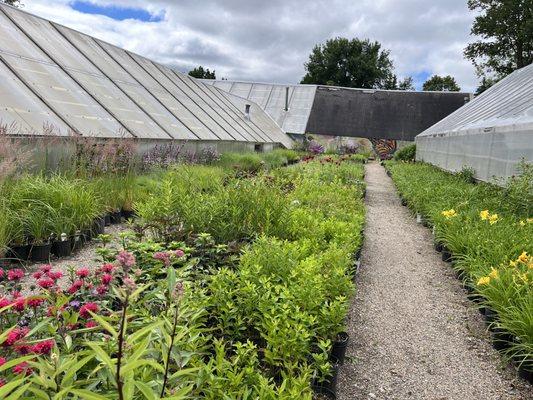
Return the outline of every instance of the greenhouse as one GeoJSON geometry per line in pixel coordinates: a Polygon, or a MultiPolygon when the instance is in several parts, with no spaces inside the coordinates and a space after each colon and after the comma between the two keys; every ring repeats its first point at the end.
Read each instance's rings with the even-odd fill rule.
{"type": "Polygon", "coordinates": [[[429,128],[416,137],[417,149],[417,159],[431,163],[449,171],[458,171],[465,167],[473,168],[476,178],[487,181],[497,178],[507,178],[517,173],[517,167],[522,159],[529,161],[533,159],[533,64],[514,72],[461,108],[429,128]]]}

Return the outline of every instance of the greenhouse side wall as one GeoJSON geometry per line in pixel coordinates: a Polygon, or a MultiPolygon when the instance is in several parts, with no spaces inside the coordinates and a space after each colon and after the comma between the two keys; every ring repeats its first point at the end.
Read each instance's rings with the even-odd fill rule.
{"type": "Polygon", "coordinates": [[[420,136],[416,138],[417,150],[417,160],[427,162],[449,171],[456,172],[465,167],[472,168],[475,172],[475,177],[480,180],[497,183],[519,172],[518,166],[522,160],[533,162],[533,124],[529,124],[516,131],[514,126],[510,126],[505,130],[486,132],[482,129],[477,132],[453,133],[435,136],[420,136]]]}

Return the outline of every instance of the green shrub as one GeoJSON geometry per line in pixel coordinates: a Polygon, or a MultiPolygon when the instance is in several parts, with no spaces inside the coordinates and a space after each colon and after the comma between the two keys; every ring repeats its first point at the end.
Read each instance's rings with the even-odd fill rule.
{"type": "Polygon", "coordinates": [[[411,144],[406,146],[395,152],[394,156],[394,160],[399,161],[414,161],[416,156],[416,144],[411,144]]]}

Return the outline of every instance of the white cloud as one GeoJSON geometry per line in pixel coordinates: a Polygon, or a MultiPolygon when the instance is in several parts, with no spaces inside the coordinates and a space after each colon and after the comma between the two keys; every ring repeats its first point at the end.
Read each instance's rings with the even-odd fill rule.
{"type": "Polygon", "coordinates": [[[465,0],[363,0],[359,1],[343,0],[274,0],[270,1],[256,0],[184,0],[180,1],[164,0],[91,0],[98,5],[119,5],[142,8],[155,15],[164,15],[164,19],[158,22],[146,22],[134,20],[118,21],[104,16],[81,13],[72,9],[68,0],[27,0],[26,10],[128,49],[158,61],[187,70],[199,64],[217,70],[217,76],[232,79],[256,80],[296,84],[304,74],[304,64],[313,46],[337,35],[377,40],[390,50],[399,76],[415,75],[425,72],[432,74],[452,74],[464,90],[474,90],[477,85],[477,78],[471,63],[463,59],[462,50],[470,40],[469,31],[474,16],[467,9],[465,0]]]}

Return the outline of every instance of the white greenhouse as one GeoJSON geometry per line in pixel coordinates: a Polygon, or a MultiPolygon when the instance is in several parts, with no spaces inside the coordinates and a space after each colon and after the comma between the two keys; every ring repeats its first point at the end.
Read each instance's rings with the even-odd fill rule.
{"type": "Polygon", "coordinates": [[[423,132],[416,137],[417,151],[417,160],[428,162],[450,171],[457,171],[466,166],[475,169],[476,178],[486,181],[492,181],[494,177],[506,178],[516,173],[518,165],[523,158],[529,162],[533,161],[533,64],[512,73],[476,98],[423,132]]]}

